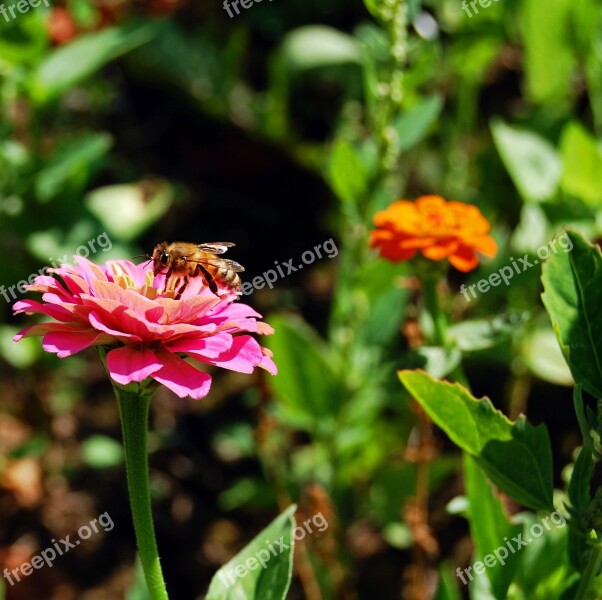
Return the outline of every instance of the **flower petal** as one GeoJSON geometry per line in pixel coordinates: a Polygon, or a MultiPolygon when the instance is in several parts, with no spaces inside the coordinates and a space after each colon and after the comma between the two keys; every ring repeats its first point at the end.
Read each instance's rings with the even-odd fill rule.
{"type": "Polygon", "coordinates": [[[207,395],[211,386],[211,375],[198,370],[182,359],[174,355],[167,352],[161,352],[158,357],[163,366],[158,372],[152,374],[151,377],[171,390],[181,398],[189,396],[195,399],[200,399],[207,395]]]}
{"type": "Polygon", "coordinates": [[[230,349],[215,358],[211,359],[199,353],[193,352],[188,352],[192,357],[200,361],[224,368],[244,373],[252,373],[255,367],[260,365],[264,357],[261,347],[255,339],[246,335],[235,337],[230,349]]]}
{"type": "Polygon", "coordinates": [[[104,339],[104,334],[100,332],[92,330],[89,331],[81,330],[75,331],[53,331],[48,333],[44,336],[42,344],[44,349],[48,352],[56,353],[59,358],[68,357],[104,339]]]}
{"type": "Polygon", "coordinates": [[[120,384],[126,385],[132,382],[140,382],[148,377],[162,368],[162,363],[154,352],[147,348],[139,348],[129,345],[111,350],[107,355],[107,370],[109,371],[111,378],[120,384]]]}
{"type": "Polygon", "coordinates": [[[166,343],[166,348],[171,352],[176,353],[181,352],[203,356],[210,359],[217,357],[231,348],[233,344],[233,335],[222,332],[212,336],[201,338],[189,338],[185,337],[166,343]]]}

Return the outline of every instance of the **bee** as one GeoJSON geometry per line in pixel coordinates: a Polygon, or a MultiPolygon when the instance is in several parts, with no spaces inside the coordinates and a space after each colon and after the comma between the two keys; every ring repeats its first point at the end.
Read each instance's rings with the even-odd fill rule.
{"type": "Polygon", "coordinates": [[[202,275],[211,291],[216,295],[218,290],[218,283],[222,284],[226,289],[239,293],[241,289],[241,280],[238,274],[246,269],[233,260],[224,259],[219,256],[236,244],[229,242],[215,242],[199,244],[180,242],[174,242],[170,244],[164,242],[157,245],[154,249],[151,257],[154,274],[165,273],[166,277],[166,290],[169,285],[174,291],[174,298],[179,299],[188,285],[189,279],[202,275]],[[179,283],[180,277],[184,281],[176,292],[175,286],[179,283]]]}

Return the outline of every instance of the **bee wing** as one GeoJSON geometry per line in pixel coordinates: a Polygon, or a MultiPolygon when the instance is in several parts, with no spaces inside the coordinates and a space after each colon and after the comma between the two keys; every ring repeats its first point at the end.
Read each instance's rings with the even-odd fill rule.
{"type": "Polygon", "coordinates": [[[232,260],[226,259],[217,259],[213,260],[209,258],[205,258],[201,259],[186,259],[191,263],[197,263],[214,266],[220,268],[225,266],[228,269],[237,272],[243,272],[245,271],[244,267],[237,262],[232,260]]]}
{"type": "Polygon", "coordinates": [[[222,254],[226,252],[228,248],[235,246],[235,243],[227,242],[210,242],[208,243],[198,244],[197,246],[200,250],[216,254],[222,254]]]}

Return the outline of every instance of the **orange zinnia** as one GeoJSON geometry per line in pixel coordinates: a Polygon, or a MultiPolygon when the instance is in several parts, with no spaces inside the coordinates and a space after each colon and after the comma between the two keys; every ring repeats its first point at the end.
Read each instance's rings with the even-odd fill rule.
{"type": "Polygon", "coordinates": [[[489,234],[490,225],[477,207],[457,201],[446,202],[441,196],[430,195],[420,197],[414,202],[403,200],[394,202],[386,209],[375,214],[374,222],[377,228],[371,234],[370,247],[378,248],[381,257],[394,261],[411,260],[419,250],[426,258],[433,260],[447,259],[457,269],[464,272],[474,269],[480,263],[476,252],[493,257],[497,251],[497,244],[489,234]]]}

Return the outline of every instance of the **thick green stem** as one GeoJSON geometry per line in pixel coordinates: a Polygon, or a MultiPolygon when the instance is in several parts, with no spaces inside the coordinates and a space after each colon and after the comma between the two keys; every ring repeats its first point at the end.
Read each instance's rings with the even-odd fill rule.
{"type": "Polygon", "coordinates": [[[152,391],[126,391],[121,387],[114,386],[119,405],[122,426],[129,495],[139,554],[151,600],[169,600],[160,565],[153,524],[150,495],[147,450],[147,429],[149,408],[152,391]]]}
{"type": "Polygon", "coordinates": [[[602,546],[598,543],[592,550],[586,568],[584,572],[576,595],[574,600],[586,600],[588,597],[588,593],[591,588],[600,564],[602,560],[602,546]]]}

